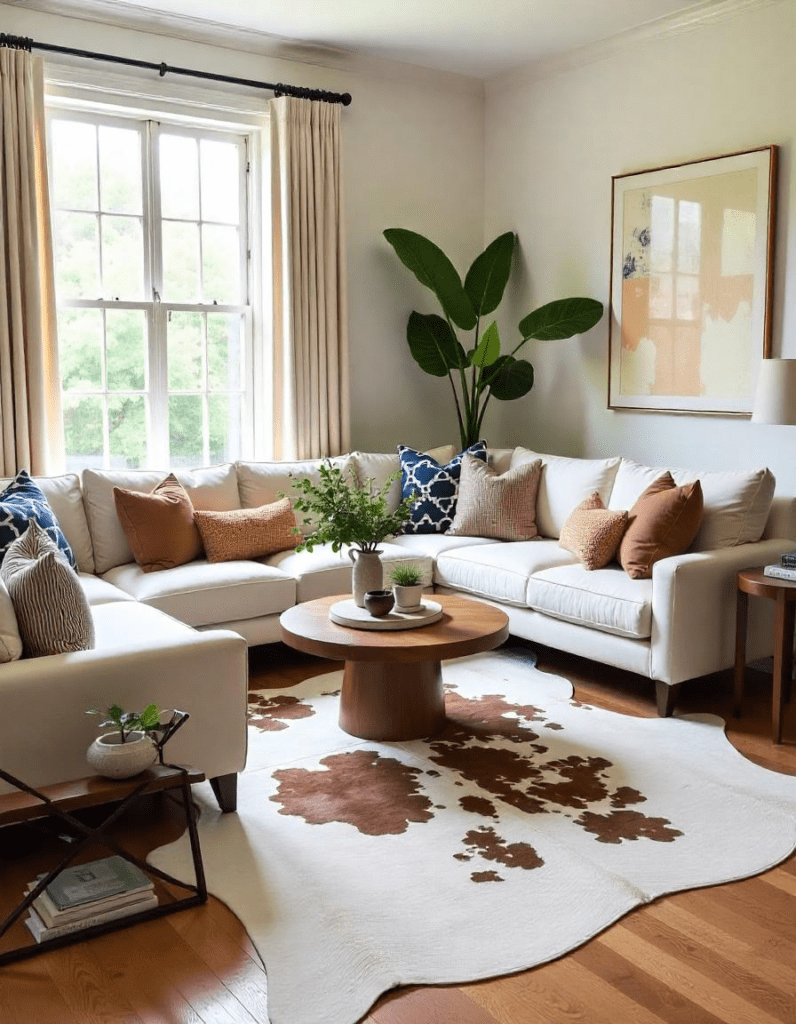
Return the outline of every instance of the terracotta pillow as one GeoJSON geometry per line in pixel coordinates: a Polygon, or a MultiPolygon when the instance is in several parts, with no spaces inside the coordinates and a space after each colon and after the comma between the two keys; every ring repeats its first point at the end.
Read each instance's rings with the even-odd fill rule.
{"type": "Polygon", "coordinates": [[[170,569],[202,557],[203,551],[201,539],[193,518],[194,510],[188,494],[173,474],[170,474],[149,492],[140,492],[114,486],[113,491],[118,517],[135,560],[145,573],[170,569]]]}
{"type": "Polygon", "coordinates": [[[252,509],[242,509],[225,512],[196,511],[193,516],[203,541],[208,562],[216,562],[251,559],[294,548],[302,539],[300,534],[293,532],[296,522],[289,497],[252,509]]]}
{"type": "Polygon", "coordinates": [[[559,546],[573,553],[587,570],[594,570],[604,567],[614,558],[627,525],[628,515],[626,511],[609,510],[605,506],[600,496],[599,492],[595,491],[572,511],[563,526],[560,534],[559,546]]]}
{"type": "Polygon", "coordinates": [[[653,564],[657,561],[686,551],[696,537],[702,517],[703,497],[699,480],[677,487],[670,473],[666,472],[643,492],[629,512],[628,525],[619,547],[619,562],[631,578],[651,578],[653,564]]]}

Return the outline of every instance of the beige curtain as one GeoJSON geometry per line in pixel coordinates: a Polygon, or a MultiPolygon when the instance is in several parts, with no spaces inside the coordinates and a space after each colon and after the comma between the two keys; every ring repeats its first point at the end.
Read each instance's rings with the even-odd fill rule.
{"type": "Polygon", "coordinates": [[[275,458],[314,458],[338,454],[349,449],[348,347],[346,285],[341,167],[340,108],[337,104],[283,97],[271,101],[272,226],[273,248],[273,438],[275,458]]]}
{"type": "Polygon", "coordinates": [[[42,475],[62,470],[63,438],[57,346],[52,249],[46,155],[42,60],[27,52],[2,47],[0,51],[0,224],[3,241],[0,264],[0,475],[11,476],[20,468],[42,475]]]}

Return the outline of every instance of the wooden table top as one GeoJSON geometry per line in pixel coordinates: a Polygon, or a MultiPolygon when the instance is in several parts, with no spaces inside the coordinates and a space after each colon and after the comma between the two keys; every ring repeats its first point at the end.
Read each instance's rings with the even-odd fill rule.
{"type": "Polygon", "coordinates": [[[460,657],[493,649],[506,640],[509,634],[508,619],[505,613],[483,602],[454,595],[433,594],[433,600],[442,605],[444,614],[441,620],[430,625],[399,631],[358,630],[333,623],[329,618],[329,607],[351,595],[337,595],[318,599],[297,605],[285,611],[279,619],[283,642],[303,652],[326,658],[355,661],[390,661],[408,663],[460,657]]]}
{"type": "Polygon", "coordinates": [[[738,572],[738,586],[744,592],[755,596],[774,597],[778,595],[788,603],[796,600],[796,582],[777,578],[764,575],[763,567],[759,567],[738,572]]]}

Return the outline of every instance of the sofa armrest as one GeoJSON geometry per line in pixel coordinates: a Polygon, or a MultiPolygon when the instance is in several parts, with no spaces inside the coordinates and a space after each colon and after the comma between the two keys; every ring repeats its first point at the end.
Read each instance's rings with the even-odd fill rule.
{"type": "MultiPolygon", "coordinates": [[[[84,757],[87,747],[97,734],[97,718],[85,715],[87,708],[118,703],[127,710],[140,710],[152,700],[165,709],[176,708],[190,712],[191,718],[164,750],[167,762],[191,764],[211,777],[242,771],[246,760],[247,648],[245,640],[236,633],[222,630],[199,632],[187,629],[170,638],[141,638],[139,649],[116,650],[104,648],[26,660],[0,665],[0,766],[32,785],[44,785],[91,775],[84,757]]],[[[10,788],[0,781],[0,793],[10,788]]]]}
{"type": "MultiPolygon", "coordinates": [[[[793,541],[784,537],[768,540],[715,550],[689,553],[664,559],[653,565],[651,670],[652,678],[672,684],[732,667],[734,663],[736,592],[737,572],[777,561],[782,553],[793,548],[793,541]]],[[[750,659],[770,653],[772,649],[769,609],[750,607],[748,652],[750,659]]],[[[764,607],[771,602],[753,602],[764,607]]]]}

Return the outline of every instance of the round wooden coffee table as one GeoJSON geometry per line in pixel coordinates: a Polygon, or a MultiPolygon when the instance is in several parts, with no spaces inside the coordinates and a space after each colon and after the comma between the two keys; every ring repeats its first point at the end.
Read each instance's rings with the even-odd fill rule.
{"type": "Polygon", "coordinates": [[[329,607],[349,595],[338,595],[314,600],[289,608],[279,617],[283,642],[305,653],[345,661],[339,720],[340,727],[351,735],[372,740],[408,740],[434,735],[444,727],[445,715],[441,660],[493,650],[509,637],[508,619],[505,613],[485,603],[456,596],[435,594],[432,598],[443,606],[443,619],[430,625],[402,631],[365,631],[337,625],[328,618],[329,607]]]}

